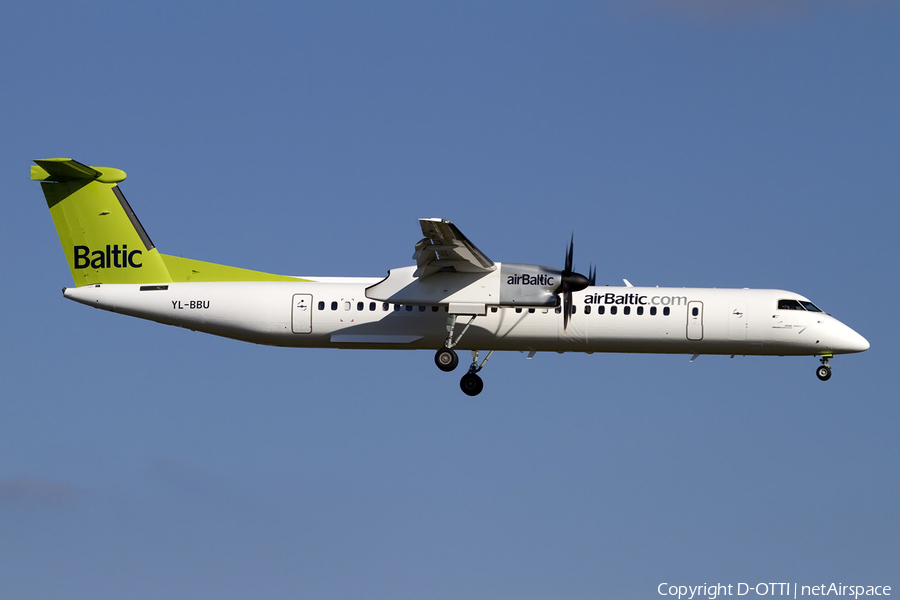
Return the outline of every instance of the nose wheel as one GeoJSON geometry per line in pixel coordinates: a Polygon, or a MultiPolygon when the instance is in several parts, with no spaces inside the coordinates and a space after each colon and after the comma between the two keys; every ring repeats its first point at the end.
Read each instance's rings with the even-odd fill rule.
{"type": "Polygon", "coordinates": [[[827,381],[831,376],[831,368],[829,364],[829,360],[830,356],[822,356],[821,361],[822,365],[817,368],[816,373],[817,377],[822,381],[827,381]]]}

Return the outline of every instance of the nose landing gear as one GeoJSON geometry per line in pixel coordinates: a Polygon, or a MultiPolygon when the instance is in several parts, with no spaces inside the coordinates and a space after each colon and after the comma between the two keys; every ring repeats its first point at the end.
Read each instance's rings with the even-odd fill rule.
{"type": "Polygon", "coordinates": [[[829,364],[829,359],[832,355],[822,355],[821,360],[822,365],[817,368],[816,373],[817,377],[822,381],[827,381],[831,376],[831,368],[829,364]]]}

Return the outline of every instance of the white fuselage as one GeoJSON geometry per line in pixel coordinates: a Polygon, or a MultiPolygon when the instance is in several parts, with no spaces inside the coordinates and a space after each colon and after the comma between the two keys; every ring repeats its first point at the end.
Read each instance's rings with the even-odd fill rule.
{"type": "MultiPolygon", "coordinates": [[[[565,331],[559,309],[540,307],[487,307],[484,315],[476,317],[456,348],[467,350],[567,351],[751,355],[824,355],[866,351],[870,344],[860,335],[826,313],[803,310],[779,310],[779,300],[807,300],[793,292],[775,290],[686,288],[590,287],[574,294],[574,312],[565,331]]],[[[388,349],[439,349],[447,337],[448,307],[386,303],[366,297],[366,289],[383,280],[378,278],[314,278],[312,282],[238,282],[143,284],[106,284],[64,289],[64,296],[89,306],[244,341],[277,346],[388,349]]],[[[457,334],[470,317],[460,315],[457,334]]]]}

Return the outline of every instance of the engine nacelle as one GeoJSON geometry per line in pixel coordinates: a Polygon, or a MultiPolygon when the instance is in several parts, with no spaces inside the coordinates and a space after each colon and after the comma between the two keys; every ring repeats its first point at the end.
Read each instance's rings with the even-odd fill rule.
{"type": "Polygon", "coordinates": [[[366,289],[366,297],[378,301],[412,305],[439,305],[462,304],[490,306],[527,306],[541,307],[556,306],[558,300],[555,291],[559,287],[562,275],[560,271],[537,265],[527,265],[511,263],[494,263],[495,268],[489,272],[481,273],[439,272],[420,279],[415,276],[416,266],[390,270],[386,279],[366,289]]]}
{"type": "Polygon", "coordinates": [[[561,271],[542,266],[511,263],[500,263],[500,285],[499,304],[506,306],[556,306],[558,298],[555,292],[561,284],[561,271]]]}

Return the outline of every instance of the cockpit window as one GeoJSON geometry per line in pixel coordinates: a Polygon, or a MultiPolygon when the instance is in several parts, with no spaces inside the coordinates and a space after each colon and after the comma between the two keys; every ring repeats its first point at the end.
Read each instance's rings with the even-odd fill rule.
{"type": "Polygon", "coordinates": [[[801,305],[799,301],[791,299],[782,299],[778,301],[778,310],[804,310],[803,306],[801,305]]]}
{"type": "Polygon", "coordinates": [[[814,303],[805,300],[801,301],[790,299],[782,299],[778,301],[778,310],[804,310],[812,312],[823,312],[814,303]]]}
{"type": "Polygon", "coordinates": [[[807,301],[800,301],[800,302],[806,310],[813,312],[824,312],[811,302],[807,301]]]}

